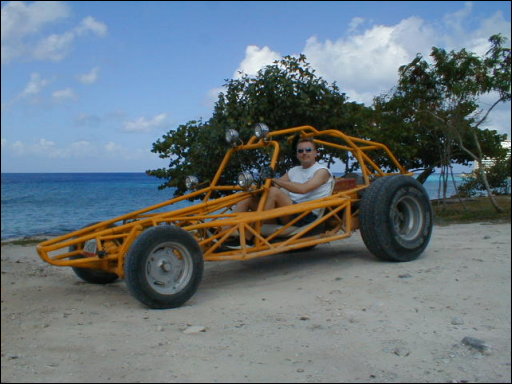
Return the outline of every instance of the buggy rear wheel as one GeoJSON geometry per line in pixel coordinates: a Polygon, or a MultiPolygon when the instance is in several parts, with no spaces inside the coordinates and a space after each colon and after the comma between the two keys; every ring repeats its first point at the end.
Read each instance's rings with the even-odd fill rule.
{"type": "Polygon", "coordinates": [[[142,303],[151,308],[159,309],[179,307],[184,303],[196,292],[202,277],[204,263],[200,247],[194,238],[187,232],[178,227],[165,225],[150,228],[141,234],[134,242],[125,258],[125,280],[130,293],[142,303]]]}
{"type": "Polygon", "coordinates": [[[360,207],[360,227],[363,240],[368,249],[377,257],[383,260],[400,262],[414,260],[422,253],[428,244],[431,236],[433,223],[432,210],[429,197],[423,186],[412,177],[403,175],[394,175],[380,178],[373,182],[363,194],[360,207]]]}

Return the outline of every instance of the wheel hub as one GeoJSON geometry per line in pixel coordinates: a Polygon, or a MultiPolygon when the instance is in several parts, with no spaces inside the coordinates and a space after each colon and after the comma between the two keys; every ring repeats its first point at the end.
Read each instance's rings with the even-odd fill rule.
{"type": "Polygon", "coordinates": [[[414,240],[420,233],[424,219],[422,211],[418,201],[416,199],[409,197],[404,197],[398,201],[391,212],[391,219],[396,232],[398,234],[405,240],[414,240]]]}
{"type": "Polygon", "coordinates": [[[187,283],[191,275],[191,263],[185,250],[174,244],[165,244],[153,250],[147,260],[146,269],[146,277],[149,284],[155,289],[161,293],[172,294],[182,289],[187,283]]]}

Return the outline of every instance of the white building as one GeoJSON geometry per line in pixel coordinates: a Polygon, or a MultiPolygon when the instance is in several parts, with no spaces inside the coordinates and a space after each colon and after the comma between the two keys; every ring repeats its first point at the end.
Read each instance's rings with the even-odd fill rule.
{"type": "MultiPolygon", "coordinates": [[[[501,142],[502,147],[507,149],[508,156],[510,159],[511,153],[511,140],[506,140],[501,142]]],[[[495,160],[491,158],[486,158],[482,160],[482,165],[486,168],[488,168],[494,165],[495,160]]],[[[473,170],[475,172],[478,168],[478,163],[474,161],[473,170]]]]}

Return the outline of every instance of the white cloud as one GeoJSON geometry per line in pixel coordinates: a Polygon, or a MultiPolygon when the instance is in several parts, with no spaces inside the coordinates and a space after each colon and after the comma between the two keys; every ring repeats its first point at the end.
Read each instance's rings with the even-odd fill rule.
{"type": "Polygon", "coordinates": [[[493,15],[486,19],[480,20],[480,24],[477,28],[473,28],[468,25],[472,20],[472,3],[465,3],[464,8],[452,14],[446,15],[443,20],[444,24],[440,29],[437,43],[441,46],[448,50],[458,50],[464,48],[479,55],[484,55],[489,47],[488,39],[492,34],[500,33],[506,37],[510,44],[511,34],[511,28],[510,21],[505,20],[501,11],[497,11],[493,15]]]}
{"type": "Polygon", "coordinates": [[[97,36],[102,37],[107,34],[107,26],[90,16],[84,18],[78,26],[62,33],[53,33],[46,36],[42,35],[43,31],[52,26],[57,22],[70,16],[69,8],[64,2],[46,1],[27,3],[12,1],[2,7],[1,14],[1,45],[2,63],[8,63],[17,59],[30,60],[46,60],[59,61],[68,55],[76,38],[90,32],[97,36]]]}
{"type": "Polygon", "coordinates": [[[39,41],[32,51],[32,56],[37,60],[44,60],[59,61],[68,55],[75,36],[72,32],[68,32],[59,35],[57,34],[53,34],[39,41]]]}
{"type": "MultiPolygon", "coordinates": [[[[31,73],[30,79],[28,83],[25,87],[22,92],[15,97],[6,104],[6,107],[8,107],[19,101],[24,100],[34,101],[36,102],[40,100],[38,96],[52,81],[52,80],[44,78],[43,79],[39,73],[31,73]]],[[[52,92],[52,99],[57,102],[68,100],[74,100],[78,98],[74,91],[70,88],[66,88],[64,89],[56,90],[52,92]]]]}
{"type": "Polygon", "coordinates": [[[282,56],[278,53],[273,51],[266,46],[262,48],[254,45],[251,45],[246,47],[245,57],[241,63],[239,67],[235,72],[233,76],[235,78],[240,78],[240,71],[250,76],[256,75],[259,70],[265,66],[272,64],[275,60],[279,60],[282,56]]]}
{"type": "Polygon", "coordinates": [[[166,126],[167,113],[162,113],[150,119],[144,118],[146,117],[141,117],[133,121],[128,121],[124,123],[123,130],[127,132],[149,132],[156,128],[161,128],[166,126]]]}
{"type": "Polygon", "coordinates": [[[6,139],[2,138],[2,143],[3,155],[12,156],[37,161],[37,159],[94,159],[96,160],[101,158],[105,161],[114,158],[121,160],[132,160],[153,158],[147,149],[138,148],[134,149],[126,147],[118,143],[110,141],[105,144],[97,142],[92,142],[85,140],[79,140],[68,143],[59,143],[45,138],[41,138],[31,143],[27,143],[17,140],[9,144],[6,139]]]}
{"type": "Polygon", "coordinates": [[[35,155],[47,157],[52,158],[56,158],[61,157],[62,151],[56,148],[55,142],[42,138],[33,144],[26,144],[18,140],[11,144],[10,148],[15,155],[20,156],[35,155]]]}
{"type": "Polygon", "coordinates": [[[40,93],[50,82],[50,80],[41,78],[41,75],[38,73],[32,73],[29,82],[19,96],[20,97],[27,97],[34,96],[40,93]]]}
{"type": "Polygon", "coordinates": [[[23,157],[27,158],[31,157],[57,159],[82,158],[96,156],[99,152],[92,143],[84,140],[79,140],[65,145],[61,147],[54,141],[45,138],[41,138],[33,143],[25,143],[18,140],[9,146],[7,144],[5,149],[9,149],[12,154],[19,157],[23,157]]]}
{"type": "MultiPolygon", "coordinates": [[[[493,34],[502,33],[510,40],[510,22],[505,20],[501,12],[497,12],[489,18],[480,21],[476,28],[468,25],[472,18],[472,3],[465,3],[459,11],[445,16],[441,23],[430,23],[418,17],[407,18],[394,25],[375,25],[359,33],[351,34],[333,41],[329,40],[321,41],[314,36],[307,40],[303,52],[319,75],[330,82],[336,81],[344,93],[345,91],[351,100],[371,104],[373,97],[390,90],[397,83],[399,67],[410,62],[419,52],[428,60],[432,46],[442,47],[449,51],[465,48],[479,55],[484,55],[489,48],[488,38],[493,34]]],[[[364,20],[356,17],[350,23],[349,32],[361,27],[364,20]]]]}
{"type": "Polygon", "coordinates": [[[99,125],[102,121],[102,118],[96,115],[92,114],[81,113],[75,117],[74,121],[77,126],[95,126],[99,125]]]}
{"type": "Polygon", "coordinates": [[[23,36],[33,33],[37,31],[47,24],[69,16],[70,12],[68,7],[65,2],[57,1],[42,1],[29,3],[18,1],[12,1],[6,3],[1,10],[1,30],[2,38],[11,38],[16,35],[23,36]]]}
{"type": "Polygon", "coordinates": [[[98,78],[99,68],[100,67],[93,67],[90,72],[83,74],[77,76],[78,80],[84,84],[92,84],[96,82],[98,78]]]}
{"type": "MultiPolygon", "coordinates": [[[[486,120],[480,127],[498,131],[500,134],[507,133],[510,140],[511,114],[511,101],[496,105],[486,120]]],[[[479,103],[481,110],[477,119],[482,117],[493,104],[499,99],[499,95],[497,93],[485,94],[480,98],[479,103]]]]}
{"type": "Polygon", "coordinates": [[[124,160],[128,161],[140,159],[148,159],[148,151],[144,149],[130,149],[120,144],[110,141],[103,146],[103,150],[107,157],[113,157],[124,160]]]}
{"type": "Polygon", "coordinates": [[[328,40],[321,42],[315,36],[308,39],[303,52],[321,77],[329,81],[336,81],[351,99],[362,102],[370,103],[373,96],[390,89],[396,82],[398,78],[397,71],[400,66],[412,60],[416,53],[431,47],[430,42],[434,34],[433,29],[418,18],[413,17],[403,20],[395,26],[376,25],[362,33],[332,41],[328,40]]]}
{"type": "Polygon", "coordinates": [[[53,23],[70,15],[70,11],[66,3],[55,1],[26,3],[18,1],[12,1],[5,4],[1,10],[1,50],[2,62],[8,62],[15,58],[24,54],[29,49],[26,46],[25,40],[31,36],[36,34],[48,25],[53,23]]]}
{"type": "Polygon", "coordinates": [[[510,45],[511,33],[511,26],[510,21],[505,20],[501,11],[498,11],[489,18],[482,21],[481,26],[477,31],[477,36],[486,38],[498,32],[500,32],[509,39],[509,43],[510,45]]]}
{"type": "Polygon", "coordinates": [[[30,150],[37,152],[35,153],[44,154],[48,154],[48,156],[54,158],[58,158],[63,157],[63,151],[58,149],[56,146],[55,142],[42,138],[41,138],[38,143],[33,146],[30,150]]]}
{"type": "Polygon", "coordinates": [[[463,34],[465,31],[463,25],[465,21],[470,16],[473,6],[472,2],[465,2],[463,8],[457,11],[450,14],[444,15],[443,19],[445,26],[451,29],[452,33],[459,34],[463,34]]]}
{"type": "Polygon", "coordinates": [[[90,142],[85,140],[77,140],[79,141],[72,142],[68,150],[65,151],[65,157],[85,157],[96,156],[98,152],[94,145],[90,142]]]}
{"type": "Polygon", "coordinates": [[[17,155],[21,156],[22,155],[25,153],[25,145],[20,141],[15,141],[10,147],[10,148],[16,156],[17,155]]]}
{"type": "Polygon", "coordinates": [[[349,32],[353,32],[361,25],[365,22],[365,19],[360,17],[355,17],[350,21],[348,30],[349,32]]]}
{"type": "Polygon", "coordinates": [[[75,100],[77,97],[73,90],[70,88],[65,88],[67,89],[57,90],[52,93],[52,96],[55,101],[75,100]]]}
{"type": "Polygon", "coordinates": [[[214,88],[208,91],[203,101],[203,105],[213,110],[214,107],[216,102],[218,101],[219,95],[221,92],[225,94],[228,88],[224,87],[217,87],[219,88],[214,88]]]}
{"type": "MultiPolygon", "coordinates": [[[[321,77],[330,82],[336,81],[342,92],[346,93],[350,100],[364,103],[370,105],[374,97],[389,91],[397,83],[399,67],[412,61],[416,54],[421,53],[428,61],[432,46],[441,47],[449,51],[464,48],[479,55],[484,55],[489,48],[488,37],[499,32],[505,36],[510,44],[511,34],[510,21],[506,21],[500,10],[486,19],[478,20],[473,16],[473,3],[461,3],[461,9],[451,14],[447,14],[441,21],[429,22],[418,17],[409,17],[394,25],[371,25],[370,21],[356,16],[350,21],[345,35],[335,40],[322,40],[312,35],[305,43],[303,51],[308,61],[321,77]]],[[[238,70],[254,76],[260,68],[280,58],[279,54],[266,46],[262,48],[252,45],[246,48],[245,56],[233,78],[239,78],[238,70]]],[[[494,113],[492,127],[500,132],[510,134],[510,110],[510,103],[494,113]]]]}
{"type": "Polygon", "coordinates": [[[82,35],[88,32],[91,32],[100,37],[106,36],[108,28],[105,24],[96,20],[93,17],[89,16],[84,18],[80,24],[75,30],[77,34],[82,35]]]}
{"type": "Polygon", "coordinates": [[[119,153],[123,151],[123,147],[120,145],[116,143],[112,142],[108,142],[108,143],[104,145],[104,148],[107,152],[112,153],[119,153]]]}
{"type": "MultiPolygon", "coordinates": [[[[29,142],[24,142],[19,140],[13,141],[2,138],[2,167],[6,167],[6,172],[87,172],[96,171],[100,169],[107,169],[111,171],[126,171],[127,164],[134,169],[144,171],[148,166],[141,165],[155,160],[153,154],[143,145],[138,148],[128,147],[111,141],[106,143],[97,141],[77,140],[72,142],[42,138],[29,142]]],[[[161,165],[157,162],[154,167],[156,168],[161,165]]]]}

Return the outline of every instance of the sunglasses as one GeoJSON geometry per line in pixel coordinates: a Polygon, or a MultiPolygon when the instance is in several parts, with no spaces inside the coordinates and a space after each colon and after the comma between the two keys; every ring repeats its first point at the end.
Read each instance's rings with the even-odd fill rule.
{"type": "Polygon", "coordinates": [[[299,154],[304,152],[304,151],[308,153],[312,152],[313,150],[313,148],[306,148],[304,149],[297,149],[297,153],[299,153],[299,154]]]}

